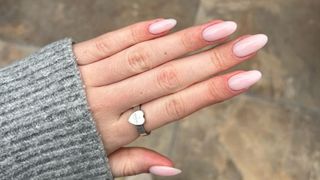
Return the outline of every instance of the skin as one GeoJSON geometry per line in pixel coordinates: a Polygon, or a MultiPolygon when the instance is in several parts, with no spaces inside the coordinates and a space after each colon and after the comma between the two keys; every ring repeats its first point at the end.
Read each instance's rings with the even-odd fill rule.
{"type": "Polygon", "coordinates": [[[151,34],[148,30],[149,25],[160,19],[155,19],[134,24],[129,26],[74,45],[74,51],[86,91],[88,102],[98,130],[101,135],[104,146],[108,156],[112,172],[115,177],[132,175],[146,172],[153,165],[173,166],[173,162],[166,157],[154,151],[139,147],[123,147],[137,139],[139,136],[135,127],[127,122],[134,106],[141,104],[146,116],[145,130],[151,131],[184,117],[200,109],[233,97],[248,90],[232,91],[227,84],[228,79],[241,71],[233,72],[221,75],[214,75],[230,68],[250,58],[256,54],[240,58],[234,55],[232,49],[234,44],[247,36],[243,36],[212,49],[188,56],[183,55],[207,46],[223,42],[225,39],[212,42],[205,41],[201,35],[203,30],[210,25],[221,22],[221,20],[211,21],[205,24],[188,28],[172,34],[165,32],[157,35],[151,34]]]}

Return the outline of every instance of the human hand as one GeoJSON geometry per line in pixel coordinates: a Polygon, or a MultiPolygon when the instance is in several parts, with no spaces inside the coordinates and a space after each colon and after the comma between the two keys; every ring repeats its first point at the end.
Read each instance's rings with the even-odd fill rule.
{"type": "Polygon", "coordinates": [[[150,171],[159,175],[172,175],[179,172],[175,169],[159,167],[149,168],[153,166],[165,166],[172,167],[173,163],[167,158],[151,150],[135,147],[123,147],[139,137],[136,127],[128,122],[128,118],[133,111],[132,107],[141,104],[141,108],[145,113],[146,122],[144,126],[147,131],[151,131],[164,125],[184,117],[202,108],[228,99],[244,92],[261,78],[261,73],[257,71],[237,71],[221,75],[214,75],[230,68],[254,56],[267,42],[267,35],[246,35],[209,50],[191,55],[182,57],[185,54],[207,46],[223,42],[236,30],[236,23],[218,20],[190,28],[168,35],[168,31],[175,26],[175,20],[156,19],[135,24],[74,45],[74,52],[78,62],[81,75],[86,89],[87,99],[108,156],[112,172],[115,177],[132,175],[150,171]]]}

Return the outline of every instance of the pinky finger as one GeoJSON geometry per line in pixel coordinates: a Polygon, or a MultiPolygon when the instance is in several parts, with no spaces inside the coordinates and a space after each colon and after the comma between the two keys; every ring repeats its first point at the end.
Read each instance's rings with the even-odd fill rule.
{"type": "Polygon", "coordinates": [[[143,173],[147,173],[149,172],[156,175],[163,176],[172,176],[180,173],[181,170],[174,168],[172,161],[168,158],[152,150],[144,148],[138,147],[123,147],[109,155],[109,160],[112,174],[116,177],[135,175],[143,173]]]}
{"type": "Polygon", "coordinates": [[[231,98],[244,92],[252,85],[258,81],[261,77],[261,72],[254,70],[253,71],[241,72],[235,72],[224,75],[218,76],[200,83],[194,85],[184,90],[174,94],[156,100],[147,104],[143,108],[146,112],[146,117],[148,125],[146,123],[146,129],[153,130],[173,121],[183,118],[198,110],[207,106],[221,102],[231,98]],[[164,112],[160,116],[160,112],[164,112]]]}

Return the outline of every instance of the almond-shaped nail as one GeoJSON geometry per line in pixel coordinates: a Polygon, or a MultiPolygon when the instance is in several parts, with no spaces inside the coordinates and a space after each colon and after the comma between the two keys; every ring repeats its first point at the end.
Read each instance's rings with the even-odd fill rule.
{"type": "Polygon", "coordinates": [[[162,176],[173,176],[181,173],[182,171],[180,169],[172,168],[174,167],[162,166],[153,166],[149,168],[149,172],[155,175],[162,176]]]}
{"type": "Polygon", "coordinates": [[[268,41],[268,37],[266,35],[262,34],[258,34],[256,35],[250,36],[242,40],[241,40],[234,45],[233,50],[234,54],[239,57],[244,57],[249,55],[259,50],[265,46],[268,41]]]}
{"type": "Polygon", "coordinates": [[[235,75],[231,77],[228,81],[228,84],[231,89],[236,91],[249,88],[251,86],[261,79],[261,72],[256,70],[252,70],[252,71],[243,72],[235,75]]]}
{"type": "Polygon", "coordinates": [[[177,23],[178,22],[174,19],[163,19],[165,20],[161,20],[154,23],[149,26],[149,32],[153,34],[159,34],[169,30],[173,28],[177,23]]]}
{"type": "Polygon", "coordinates": [[[202,33],[203,38],[207,41],[215,41],[226,37],[230,35],[235,32],[237,28],[237,24],[234,22],[230,21],[226,21],[224,22],[220,22],[222,23],[215,24],[206,28],[202,33]]]}

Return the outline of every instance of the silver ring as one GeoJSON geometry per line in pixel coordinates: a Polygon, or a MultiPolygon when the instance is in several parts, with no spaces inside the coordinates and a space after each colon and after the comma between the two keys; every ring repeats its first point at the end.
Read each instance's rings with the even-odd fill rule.
{"type": "Polygon", "coordinates": [[[140,105],[133,107],[133,112],[129,117],[128,122],[131,124],[135,125],[137,130],[140,135],[141,136],[145,136],[150,134],[150,132],[147,132],[144,127],[145,119],[144,111],[141,109],[141,105],[140,105]]]}

